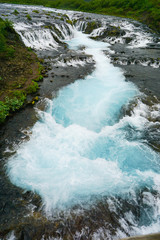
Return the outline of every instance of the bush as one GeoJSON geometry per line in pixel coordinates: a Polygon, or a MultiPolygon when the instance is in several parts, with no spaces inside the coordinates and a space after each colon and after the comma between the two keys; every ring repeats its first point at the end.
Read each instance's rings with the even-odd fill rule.
{"type": "Polygon", "coordinates": [[[8,115],[9,115],[9,107],[1,101],[0,102],[0,123],[3,123],[8,115]]]}
{"type": "Polygon", "coordinates": [[[10,97],[6,97],[4,102],[0,101],[0,124],[4,122],[6,118],[9,114],[11,112],[13,112],[21,108],[23,105],[26,98],[26,96],[23,92],[19,91],[14,91],[11,95],[10,97]]]}
{"type": "Polygon", "coordinates": [[[32,82],[30,85],[30,87],[29,85],[26,91],[27,91],[27,94],[31,94],[36,92],[37,91],[39,87],[38,88],[38,83],[33,81],[32,82]]]}
{"type": "Polygon", "coordinates": [[[9,109],[9,110],[14,112],[16,110],[20,109],[23,105],[26,98],[26,96],[23,92],[19,91],[14,91],[12,95],[12,97],[6,97],[5,100],[5,104],[9,109]]]}

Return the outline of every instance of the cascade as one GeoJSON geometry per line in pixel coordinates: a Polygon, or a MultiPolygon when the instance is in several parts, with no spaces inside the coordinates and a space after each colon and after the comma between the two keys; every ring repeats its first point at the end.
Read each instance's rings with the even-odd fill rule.
{"type": "MultiPolygon", "coordinates": [[[[78,18],[78,13],[62,11],[72,21],[76,19],[75,25],[71,25],[66,21],[61,25],[51,20],[48,29],[46,26],[48,19],[38,21],[35,16],[34,22],[28,23],[15,20],[14,27],[26,45],[38,51],[47,50],[54,50],[59,51],[60,46],[67,43],[69,50],[78,52],[80,47],[84,47],[83,52],[92,58],[86,61],[95,61],[95,70],[84,79],[80,79],[59,90],[56,97],[51,100],[47,100],[48,104],[46,111],[37,110],[40,117],[39,121],[33,126],[30,140],[21,144],[16,152],[8,161],[6,167],[8,176],[12,183],[25,190],[30,190],[39,194],[43,202],[43,210],[47,217],[58,216],[63,211],[67,214],[75,207],[75,215],[85,209],[89,209],[105,199],[111,212],[118,214],[123,208],[126,202],[142,210],[137,222],[135,212],[130,209],[125,210],[119,217],[119,227],[115,239],[123,235],[121,229],[127,234],[146,233],[159,231],[159,209],[158,205],[160,200],[158,197],[160,180],[160,156],[141,139],[148,124],[146,113],[149,109],[139,100],[131,114],[122,116],[121,112],[123,107],[128,105],[130,101],[142,95],[142,94],[133,83],[125,81],[124,75],[120,68],[114,67],[104,51],[111,52],[109,38],[104,41],[97,41],[90,38],[101,35],[105,28],[106,21],[102,20],[103,26],[95,30],[90,34],[84,34],[87,25],[83,19],[78,18]],[[140,192],[142,197],[140,205],[139,196],[140,192]]],[[[57,61],[56,66],[77,66],[85,64],[75,61],[67,63],[57,61]]],[[[141,36],[136,29],[137,39],[137,45],[142,46],[141,36]]],[[[101,228],[95,234],[95,239],[100,234],[101,228]]],[[[146,44],[151,37],[147,35],[146,44]]],[[[127,25],[122,21],[122,26],[127,25]]],[[[56,10],[51,10],[55,14],[56,10]]]]}

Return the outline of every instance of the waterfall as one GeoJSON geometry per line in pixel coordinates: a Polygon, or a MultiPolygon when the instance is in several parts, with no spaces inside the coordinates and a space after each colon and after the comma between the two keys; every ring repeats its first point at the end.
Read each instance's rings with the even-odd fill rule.
{"type": "MultiPolygon", "coordinates": [[[[157,116],[159,109],[159,104],[150,108],[140,100],[143,95],[134,84],[125,81],[124,73],[119,68],[112,65],[109,57],[105,55],[104,51],[111,52],[109,46],[114,40],[107,37],[101,41],[96,41],[90,38],[100,36],[106,29],[109,19],[102,19],[101,26],[94,30],[89,34],[83,34],[87,26],[86,19],[78,13],[63,11],[63,23],[56,11],[52,10],[50,19],[46,18],[38,20],[34,14],[33,22],[20,21],[14,18],[14,27],[21,37],[25,45],[39,51],[46,50],[54,50],[59,51],[60,46],[68,46],[69,52],[82,53],[79,49],[83,46],[83,54],[89,55],[84,62],[76,59],[70,59],[66,62],[62,60],[55,62],[55,67],[82,66],[90,62],[95,62],[95,70],[84,79],[80,79],[59,90],[56,97],[49,101],[46,111],[37,110],[41,119],[32,127],[32,134],[29,141],[21,144],[15,154],[8,160],[6,167],[8,176],[12,183],[25,190],[30,190],[40,195],[43,203],[43,209],[47,217],[58,217],[61,212],[68,214],[73,210],[77,216],[88,211],[94,206],[95,210],[101,202],[106,201],[109,212],[118,216],[118,226],[114,237],[107,229],[99,227],[91,237],[97,239],[102,236],[106,236],[110,239],[117,239],[132,234],[140,234],[159,231],[159,218],[160,212],[159,208],[160,178],[160,156],[142,138],[145,134],[146,128],[150,127],[149,116],[157,116]],[[128,106],[134,99],[136,103],[129,115],[122,115],[123,106],[128,106]],[[137,217],[135,208],[139,212],[137,217]]],[[[136,27],[116,19],[113,25],[120,25],[124,28],[132,29],[139,42],[133,41],[130,47],[138,46],[142,46],[141,36],[136,27]]],[[[146,32],[146,39],[145,44],[149,41],[150,37],[146,32]]],[[[39,7],[39,11],[46,8],[39,7]]],[[[125,36],[129,36],[129,29],[125,36]]],[[[119,38],[123,41],[123,35],[119,38]]]]}

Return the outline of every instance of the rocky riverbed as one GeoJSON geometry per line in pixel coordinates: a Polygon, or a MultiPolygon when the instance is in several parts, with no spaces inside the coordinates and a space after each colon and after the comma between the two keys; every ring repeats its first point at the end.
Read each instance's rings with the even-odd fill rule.
{"type": "MultiPolygon", "coordinates": [[[[40,119],[39,110],[45,110],[48,105],[48,99],[52,99],[56,97],[59,89],[79,79],[84,80],[86,76],[92,73],[96,66],[92,55],[85,53],[85,46],[81,45],[78,50],[68,49],[67,41],[73,37],[73,28],[90,35],[89,38],[109,44],[109,48],[103,52],[115,66],[121,68],[125,76],[125,80],[133,82],[139,89],[143,93],[120,110],[119,119],[123,119],[123,117],[140,116],[143,120],[146,126],[143,130],[130,127],[127,131],[130,140],[135,138],[135,131],[138,132],[139,140],[148,145],[158,153],[160,150],[160,141],[159,137],[160,125],[160,107],[159,103],[160,79],[160,41],[158,36],[145,26],[135,21],[108,16],[50,9],[41,7],[0,4],[0,16],[5,19],[6,17],[14,23],[14,27],[27,47],[31,47],[42,61],[45,68],[43,81],[38,84],[40,88],[38,93],[39,99],[38,103],[33,107],[29,105],[22,109],[5,123],[0,130],[0,155],[1,159],[0,164],[0,239],[97,239],[119,239],[122,237],[134,235],[144,231],[139,229],[143,226],[143,220],[146,216],[146,228],[151,225],[151,214],[156,214],[152,208],[153,206],[157,207],[156,201],[160,200],[159,191],[145,186],[141,189],[137,189],[134,199],[130,199],[129,196],[105,196],[100,199],[93,195],[94,203],[93,207],[87,207],[76,205],[67,212],[60,211],[58,217],[56,214],[49,217],[43,212],[43,202],[40,196],[32,191],[28,191],[17,187],[11,183],[6,173],[6,165],[9,157],[13,155],[22,143],[29,140],[32,133],[32,126],[40,119]],[[152,198],[152,205],[148,204],[152,198]]],[[[148,232],[153,232],[149,228],[148,232]]]]}

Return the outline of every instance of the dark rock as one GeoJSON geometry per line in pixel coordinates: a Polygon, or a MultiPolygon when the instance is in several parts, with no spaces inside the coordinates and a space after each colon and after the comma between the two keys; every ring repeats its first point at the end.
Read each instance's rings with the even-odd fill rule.
{"type": "Polygon", "coordinates": [[[124,39],[126,44],[130,44],[128,43],[132,42],[133,38],[129,37],[125,37],[124,39]]]}
{"type": "Polygon", "coordinates": [[[92,38],[97,40],[101,40],[105,38],[118,37],[123,36],[127,33],[126,32],[118,27],[112,26],[108,26],[101,34],[100,36],[92,37],[92,38]]]}

